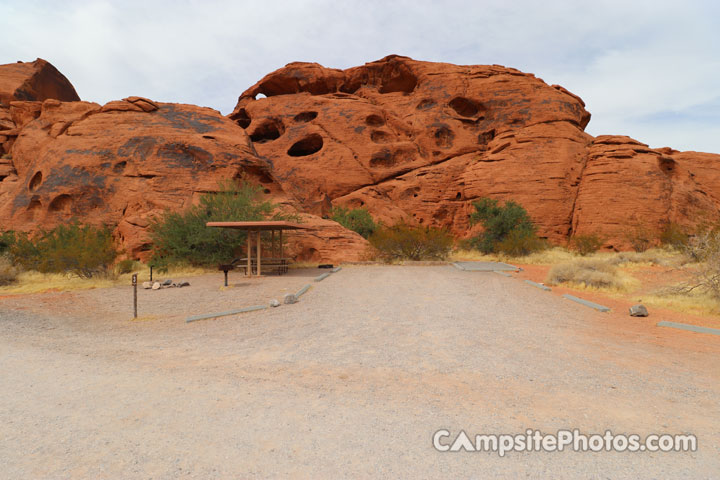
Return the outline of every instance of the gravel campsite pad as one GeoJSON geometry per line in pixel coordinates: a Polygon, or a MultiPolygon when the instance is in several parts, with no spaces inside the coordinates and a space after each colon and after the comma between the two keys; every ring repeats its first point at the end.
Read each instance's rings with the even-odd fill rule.
{"type": "Polygon", "coordinates": [[[715,336],[656,328],[584,307],[515,279],[487,272],[462,271],[450,266],[349,266],[314,285],[297,304],[186,324],[186,315],[266,303],[311,282],[318,270],[296,271],[286,276],[248,280],[231,276],[232,288],[222,290],[222,274],[188,278],[191,287],[140,292],[141,321],[131,321],[131,287],[0,297],[0,437],[0,464],[4,478],[468,478],[707,478],[720,470],[720,368],[717,361],[720,346],[715,336]],[[432,448],[432,434],[442,428],[471,435],[579,428],[583,433],[692,433],[699,437],[697,453],[641,453],[511,452],[502,458],[493,453],[441,453],[432,448]]]}

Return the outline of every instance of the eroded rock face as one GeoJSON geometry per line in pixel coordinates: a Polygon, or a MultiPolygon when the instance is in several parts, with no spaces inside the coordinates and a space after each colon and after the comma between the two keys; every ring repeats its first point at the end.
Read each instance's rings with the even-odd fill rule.
{"type": "Polygon", "coordinates": [[[42,59],[38,59],[33,62],[22,62],[0,65],[0,105],[8,106],[11,101],[42,101],[48,99],[55,99],[63,101],[76,101],[80,100],[74,88],[67,78],[58,71],[53,65],[42,59]]]}
{"type": "Polygon", "coordinates": [[[271,163],[281,187],[308,211],[325,215],[333,205],[366,206],[374,216],[390,224],[402,220],[420,224],[447,227],[461,237],[474,232],[467,223],[472,201],[482,196],[518,201],[525,206],[538,225],[540,235],[562,244],[573,234],[599,233],[607,238],[606,247],[627,248],[628,225],[637,224],[657,232],[669,221],[692,225],[699,211],[711,216],[718,214],[718,176],[706,171],[718,155],[674,152],[668,149],[655,150],[626,137],[603,136],[596,139],[583,131],[590,118],[581,99],[557,84],[551,86],[529,74],[500,66],[463,66],[415,61],[405,57],[392,56],[344,71],[309,63],[293,63],[272,73],[242,94],[230,118],[249,133],[259,155],[271,163]]]}
{"type": "MultiPolygon", "coordinates": [[[[131,257],[145,258],[149,249],[147,230],[151,218],[166,209],[179,210],[186,208],[203,193],[216,191],[220,180],[243,177],[264,187],[267,195],[283,203],[285,208],[295,212],[294,206],[287,202],[267,163],[256,155],[246,133],[233,122],[211,109],[187,105],[157,103],[145,98],[131,97],[124,100],[111,102],[103,106],[87,102],[63,102],[47,100],[39,105],[39,116],[26,124],[12,148],[15,179],[0,182],[0,219],[17,230],[32,231],[41,227],[51,228],[72,218],[80,218],[85,222],[117,226],[116,235],[131,257]]],[[[365,240],[331,222],[336,240],[327,247],[312,249],[317,242],[309,236],[307,244],[296,247],[299,254],[316,253],[332,258],[338,247],[360,251],[365,249],[365,240]]],[[[308,218],[309,223],[323,220],[308,218]]]]}
{"type": "MultiPolygon", "coordinates": [[[[71,218],[115,227],[116,236],[131,257],[147,258],[149,219],[166,209],[181,210],[196,202],[202,193],[215,191],[220,180],[244,177],[262,186],[266,195],[287,211],[300,213],[315,230],[294,233],[288,252],[300,260],[331,262],[366,259],[368,242],[336,223],[322,218],[334,205],[365,206],[378,219],[390,224],[403,221],[450,228],[460,238],[478,231],[467,223],[473,200],[483,196],[519,201],[538,224],[540,235],[562,244],[575,234],[599,233],[607,239],[606,247],[628,248],[627,227],[637,224],[658,231],[668,220],[689,226],[718,213],[720,204],[720,156],[653,148],[624,136],[593,137],[583,131],[590,117],[581,99],[558,85],[550,86],[534,76],[500,66],[463,66],[415,61],[404,57],[394,56],[343,71],[297,62],[272,73],[242,94],[233,113],[226,118],[213,110],[190,105],[159,103],[143,97],[131,97],[102,105],[49,94],[67,90],[64,79],[46,73],[38,77],[58,84],[24,88],[16,69],[0,65],[1,90],[9,100],[0,107],[0,220],[2,228],[29,231],[52,227],[71,218]]],[[[52,72],[45,61],[38,70],[52,72]]]]}

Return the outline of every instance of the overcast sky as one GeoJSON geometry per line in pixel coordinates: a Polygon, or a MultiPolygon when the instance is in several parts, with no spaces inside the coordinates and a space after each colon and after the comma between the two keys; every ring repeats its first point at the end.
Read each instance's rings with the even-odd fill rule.
{"type": "Polygon", "coordinates": [[[301,0],[281,2],[266,0],[244,1],[133,1],[61,1],[0,0],[0,63],[46,58],[68,77],[82,99],[102,103],[131,95],[145,96],[159,101],[190,103],[212,107],[226,114],[232,110],[240,93],[268,73],[292,61],[314,61],[329,67],[348,68],[395,53],[422,60],[467,64],[502,64],[535,74],[550,84],[559,83],[583,98],[593,117],[586,131],[592,134],[627,134],[654,147],[671,146],[679,150],[720,151],[720,2],[706,1],[506,1],[342,1],[301,0]]]}

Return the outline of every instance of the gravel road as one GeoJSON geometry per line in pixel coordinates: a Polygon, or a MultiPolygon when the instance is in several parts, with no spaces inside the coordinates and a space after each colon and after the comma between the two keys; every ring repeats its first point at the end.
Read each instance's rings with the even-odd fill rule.
{"type": "MultiPolygon", "coordinates": [[[[315,285],[296,305],[188,324],[178,314],[134,323],[103,297],[110,289],[63,295],[38,295],[0,299],[0,470],[3,478],[691,478],[712,478],[720,472],[720,340],[710,335],[645,328],[608,321],[609,317],[513,279],[491,273],[463,272],[448,266],[350,266],[315,285]],[[442,427],[454,433],[524,433],[528,428],[547,432],[576,428],[585,433],[692,433],[698,436],[698,452],[646,453],[509,452],[503,459],[491,452],[437,452],[432,445],[432,434],[442,427]]],[[[192,290],[172,301],[183,314],[192,310],[192,290]]]]}

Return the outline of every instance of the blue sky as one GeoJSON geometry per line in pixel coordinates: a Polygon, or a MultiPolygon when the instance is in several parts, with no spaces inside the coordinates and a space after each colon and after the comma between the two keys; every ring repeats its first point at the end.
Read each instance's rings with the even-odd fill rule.
{"type": "Polygon", "coordinates": [[[314,61],[330,67],[347,68],[396,53],[422,60],[467,64],[501,64],[536,74],[550,84],[559,83],[583,98],[593,116],[587,130],[590,134],[627,134],[654,147],[671,146],[679,150],[720,151],[720,2],[608,1],[399,1],[395,2],[300,0],[283,2],[263,1],[67,1],[0,0],[0,64],[43,57],[63,72],[75,86],[82,99],[101,103],[131,95],[141,95],[160,101],[194,103],[230,113],[240,93],[269,72],[293,61],[314,61]]]}

